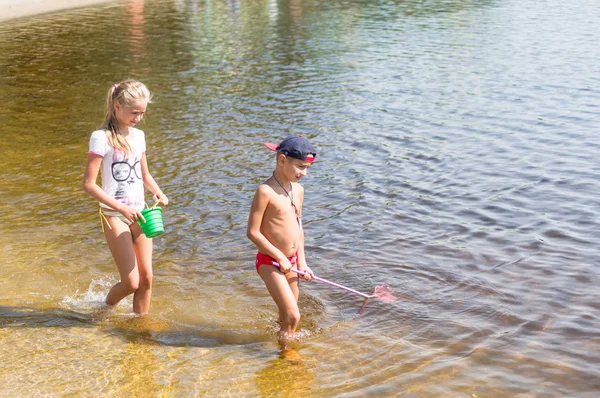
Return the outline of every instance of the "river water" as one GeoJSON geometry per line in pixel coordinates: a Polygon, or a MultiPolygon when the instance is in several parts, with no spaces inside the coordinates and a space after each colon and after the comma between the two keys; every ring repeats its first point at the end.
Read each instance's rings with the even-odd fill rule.
{"type": "Polygon", "coordinates": [[[116,2],[0,23],[0,391],[1,396],[146,396],[351,397],[374,396],[437,397],[596,397],[600,391],[599,162],[600,65],[598,58],[600,3],[581,0],[362,1],[314,0],[189,1],[141,0],[116,2]],[[150,316],[137,318],[131,314],[131,299],[99,318],[98,307],[118,276],[100,229],[96,204],[81,188],[89,136],[102,122],[104,97],[109,86],[129,76],[143,80],[155,94],[144,123],[151,171],[172,202],[164,212],[167,233],[155,239],[154,292],[150,316]],[[293,357],[281,353],[276,342],[276,309],[253,266],[254,248],[244,233],[253,190],[273,171],[274,159],[261,143],[276,142],[289,133],[306,135],[318,149],[318,159],[302,182],[305,188],[304,219],[309,266],[320,276],[366,293],[386,284],[399,299],[392,303],[370,299],[359,313],[363,300],[357,295],[317,282],[302,285],[300,338],[293,357]]]}

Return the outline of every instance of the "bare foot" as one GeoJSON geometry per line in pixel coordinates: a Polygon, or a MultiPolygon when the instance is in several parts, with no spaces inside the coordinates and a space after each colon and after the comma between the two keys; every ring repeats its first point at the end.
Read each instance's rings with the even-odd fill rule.
{"type": "Polygon", "coordinates": [[[96,310],[91,314],[92,318],[92,320],[96,322],[100,322],[104,321],[108,318],[110,313],[113,309],[115,307],[104,303],[96,310]]]}

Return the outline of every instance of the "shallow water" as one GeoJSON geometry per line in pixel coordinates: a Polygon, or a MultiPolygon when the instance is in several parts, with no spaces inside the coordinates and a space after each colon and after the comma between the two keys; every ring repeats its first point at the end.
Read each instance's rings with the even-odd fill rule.
{"type": "Polygon", "coordinates": [[[123,1],[0,23],[0,329],[0,394],[4,396],[222,396],[595,397],[600,389],[599,242],[599,146],[596,134],[600,104],[597,52],[599,5],[593,2],[525,1],[165,1],[123,1]],[[104,95],[110,85],[129,76],[143,80],[155,94],[145,122],[151,171],[173,203],[164,212],[167,232],[155,240],[155,280],[151,314],[141,320],[130,315],[131,300],[104,314],[99,306],[117,274],[101,233],[94,201],[80,189],[90,133],[102,122],[104,95]],[[309,264],[318,275],[366,293],[385,283],[398,298],[393,304],[371,299],[358,314],[363,302],[359,296],[317,282],[302,285],[300,338],[294,356],[281,354],[276,343],[276,310],[253,267],[254,249],[244,234],[254,188],[271,174],[274,159],[261,145],[290,133],[304,134],[318,147],[318,159],[303,182],[306,191],[304,217],[309,264]]]}

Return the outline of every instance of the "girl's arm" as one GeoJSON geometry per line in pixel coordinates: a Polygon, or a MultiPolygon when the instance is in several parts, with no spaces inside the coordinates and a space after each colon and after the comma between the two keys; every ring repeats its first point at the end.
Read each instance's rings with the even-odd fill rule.
{"type": "Polygon", "coordinates": [[[100,167],[102,163],[102,156],[93,153],[89,153],[83,180],[83,189],[89,194],[97,200],[102,203],[119,212],[130,221],[134,222],[139,218],[143,218],[140,212],[135,209],[120,202],[103,191],[101,187],[96,184],[97,179],[100,167]]]}
{"type": "MultiPolygon", "coordinates": [[[[302,228],[300,231],[300,240],[299,244],[297,257],[298,265],[298,269],[305,272],[304,279],[308,281],[312,280],[314,276],[312,270],[307,266],[304,248],[304,232],[302,228]]],[[[302,207],[304,195],[304,190],[302,186],[298,184],[297,205],[298,211],[301,218],[302,215],[302,207]]]]}
{"type": "Polygon", "coordinates": [[[141,162],[142,176],[145,188],[153,193],[153,197],[154,203],[161,202],[165,205],[168,205],[169,201],[167,197],[161,190],[158,185],[153,178],[149,171],[147,161],[146,154],[145,151],[142,155],[141,162]]]}
{"type": "Polygon", "coordinates": [[[269,203],[269,187],[263,184],[260,184],[256,192],[251,206],[247,229],[247,236],[257,247],[260,252],[268,255],[275,259],[280,264],[280,270],[284,273],[288,273],[292,266],[290,262],[283,252],[274,246],[261,232],[261,226],[266,209],[269,203]]]}

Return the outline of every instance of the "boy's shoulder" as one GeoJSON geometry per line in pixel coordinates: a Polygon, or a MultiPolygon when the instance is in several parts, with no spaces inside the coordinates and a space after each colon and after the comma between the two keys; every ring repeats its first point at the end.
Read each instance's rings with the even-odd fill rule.
{"type": "Polygon", "coordinates": [[[275,193],[274,189],[275,187],[272,183],[272,178],[269,178],[258,185],[257,189],[257,193],[258,192],[265,194],[268,194],[275,193]]]}
{"type": "MultiPolygon", "coordinates": [[[[271,188],[271,189],[279,187],[281,187],[273,177],[271,177],[259,184],[259,188],[262,186],[266,186],[271,188]]],[[[298,187],[298,188],[303,190],[304,189],[302,185],[298,182],[293,182],[292,185],[294,188],[298,187]]]]}
{"type": "Polygon", "coordinates": [[[300,183],[296,182],[294,183],[292,183],[292,185],[294,190],[298,190],[302,192],[304,191],[304,188],[303,187],[300,183]]]}
{"type": "MultiPolygon", "coordinates": [[[[282,194],[281,189],[279,185],[271,178],[258,185],[256,191],[256,195],[264,198],[270,202],[272,198],[277,198],[282,194]]],[[[293,194],[295,198],[295,196],[304,197],[304,189],[302,185],[298,183],[292,183],[293,194]]]]}

